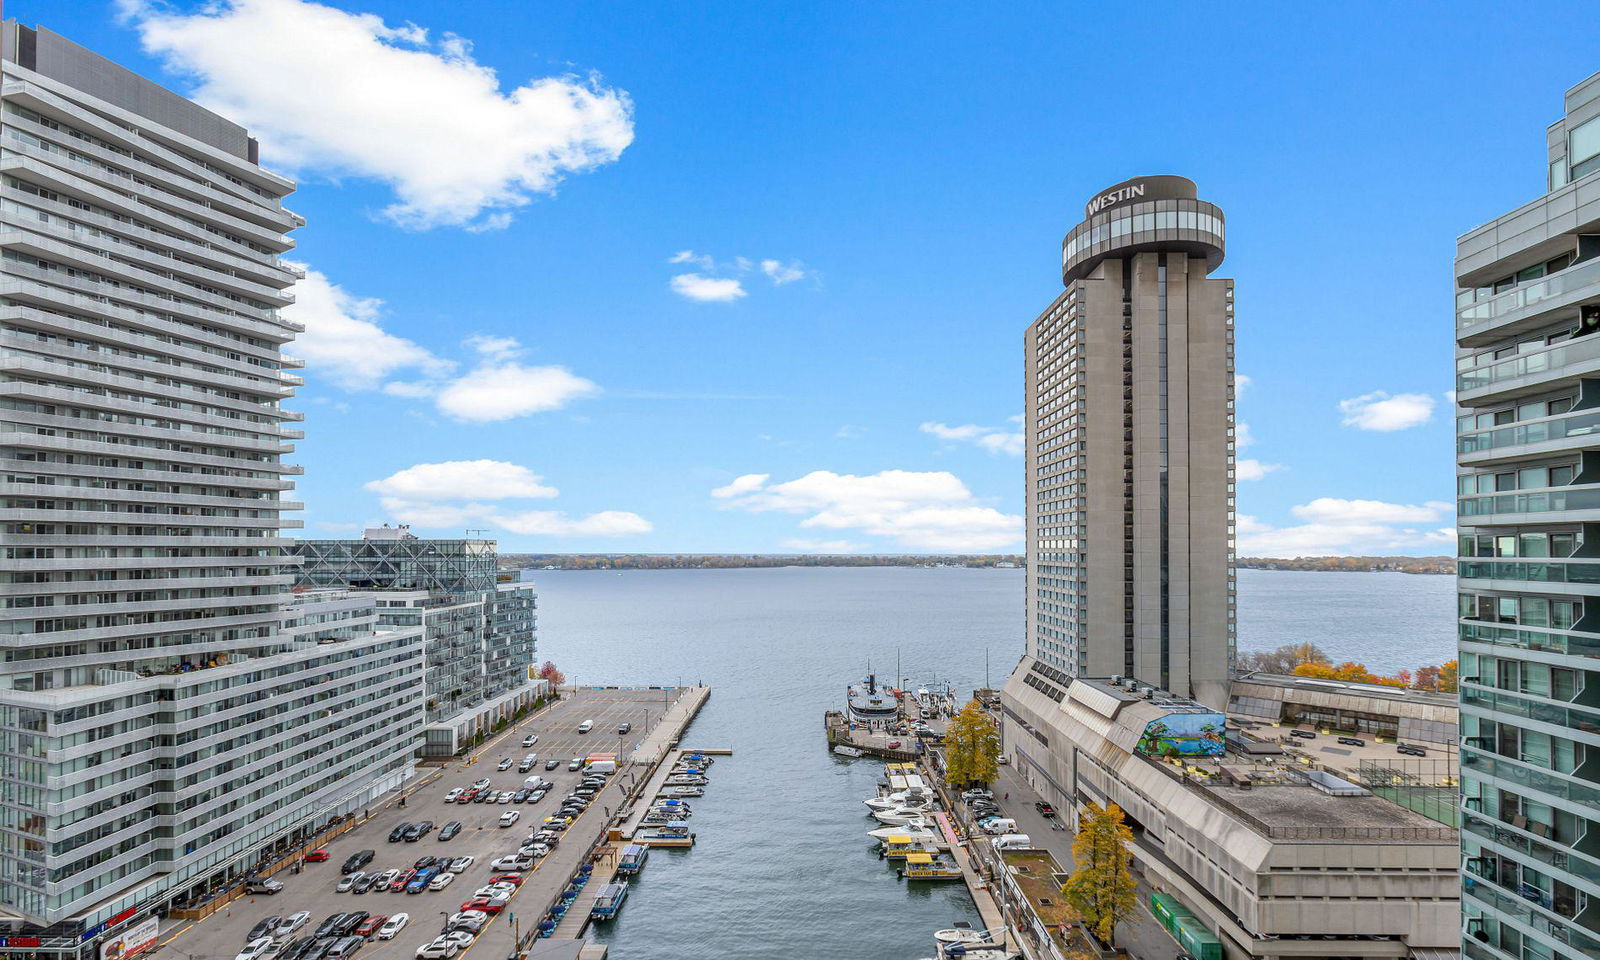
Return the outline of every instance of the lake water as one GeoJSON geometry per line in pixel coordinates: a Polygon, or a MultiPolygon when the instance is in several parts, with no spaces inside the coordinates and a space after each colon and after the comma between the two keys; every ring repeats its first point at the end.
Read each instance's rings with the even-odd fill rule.
{"type": "MultiPolygon", "coordinates": [[[[871,852],[863,798],[875,792],[881,764],[832,757],[821,734],[821,713],[841,705],[846,683],[872,669],[889,678],[899,669],[913,686],[948,681],[964,693],[984,683],[986,650],[991,683],[1002,684],[1024,646],[1021,570],[888,568],[786,568],[778,569],[538,572],[540,658],[554,660],[576,683],[706,682],[714,687],[710,701],[684,739],[690,747],[732,747],[735,755],[717,760],[706,796],[692,802],[697,844],[691,851],[655,850],[618,920],[595,930],[617,960],[828,957],[917,958],[932,955],[932,930],[978,917],[962,884],[906,885],[871,852]]],[[[1240,574],[1240,648],[1248,651],[1309,639],[1338,659],[1357,659],[1382,672],[1453,657],[1453,577],[1242,570],[1240,574]]]]}

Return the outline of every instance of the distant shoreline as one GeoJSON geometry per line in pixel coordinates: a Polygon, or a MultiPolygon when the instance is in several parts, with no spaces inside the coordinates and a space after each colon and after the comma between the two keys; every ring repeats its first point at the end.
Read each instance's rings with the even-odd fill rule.
{"type": "Polygon", "coordinates": [[[1453,575],[1457,572],[1455,558],[1444,556],[1417,557],[1401,556],[1366,556],[1346,557],[1324,556],[1326,557],[1278,558],[1239,557],[1236,562],[1237,568],[1248,569],[1329,572],[1394,572],[1429,575],[1453,575]]]}

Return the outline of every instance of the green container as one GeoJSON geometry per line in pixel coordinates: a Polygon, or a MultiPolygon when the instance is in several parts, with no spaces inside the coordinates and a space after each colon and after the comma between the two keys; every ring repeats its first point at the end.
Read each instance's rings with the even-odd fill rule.
{"type": "Polygon", "coordinates": [[[1176,921],[1175,936],[1181,948],[1197,960],[1225,960],[1221,941],[1213,934],[1196,918],[1190,916],[1181,918],[1176,921]]]}
{"type": "Polygon", "coordinates": [[[1176,922],[1182,918],[1192,918],[1192,913],[1185,908],[1176,898],[1169,894],[1159,893],[1152,893],[1150,900],[1150,908],[1153,915],[1167,932],[1176,937],[1176,922]]]}

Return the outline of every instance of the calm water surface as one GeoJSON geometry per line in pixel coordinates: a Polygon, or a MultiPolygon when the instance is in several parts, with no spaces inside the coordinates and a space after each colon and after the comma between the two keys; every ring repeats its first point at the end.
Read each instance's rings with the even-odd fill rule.
{"type": "MultiPolygon", "coordinates": [[[[1022,573],[1017,570],[873,568],[791,568],[694,571],[540,572],[540,657],[557,661],[571,681],[613,683],[707,682],[715,690],[684,741],[690,746],[734,748],[714,765],[706,797],[692,801],[698,845],[690,851],[655,850],[618,920],[596,931],[617,960],[828,957],[917,958],[932,954],[931,930],[978,916],[961,884],[907,886],[871,852],[862,798],[874,792],[881,764],[837,758],[827,752],[820,728],[822,711],[841,705],[845,683],[872,668],[893,677],[897,655],[911,685],[948,680],[963,692],[984,683],[987,649],[992,683],[1001,684],[1023,648],[1022,573]]],[[[1453,577],[1240,571],[1240,647],[1249,651],[1309,639],[1339,658],[1358,659],[1381,671],[1452,657],[1453,577]]]]}

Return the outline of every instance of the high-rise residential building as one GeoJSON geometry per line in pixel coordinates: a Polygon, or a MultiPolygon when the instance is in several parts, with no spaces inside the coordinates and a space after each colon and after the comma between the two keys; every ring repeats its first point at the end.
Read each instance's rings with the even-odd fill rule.
{"type": "Polygon", "coordinates": [[[480,539],[436,539],[415,537],[406,526],[369,528],[360,539],[301,540],[292,547],[305,561],[299,572],[301,587],[376,591],[381,624],[423,626],[426,650],[426,706],[428,725],[420,748],[425,757],[451,756],[467,748],[475,737],[530,705],[542,689],[532,680],[536,645],[536,592],[532,582],[500,582],[495,541],[480,539]]]}
{"type": "Polygon", "coordinates": [[[1026,331],[1027,650],[1045,682],[1060,686],[1071,676],[1126,676],[1221,709],[1225,702],[1234,642],[1234,430],[1233,282],[1209,277],[1224,260],[1224,217],[1218,206],[1199,199],[1193,182],[1173,175],[1130,178],[1095,195],[1063,242],[1062,291],[1026,331]]]}
{"type": "Polygon", "coordinates": [[[1600,73],[1567,91],[1564,116],[1547,128],[1546,193],[1460,237],[1456,250],[1456,354],[1459,612],[1464,951],[1471,960],[1575,960],[1600,956],[1600,176],[1600,73]]]}
{"type": "Polygon", "coordinates": [[[104,941],[214,882],[249,870],[264,851],[308,834],[408,776],[421,725],[421,631],[377,629],[375,608],[347,599],[290,596],[297,563],[280,534],[296,467],[284,462],[302,415],[281,408],[299,382],[282,347],[300,329],[278,316],[298,273],[280,260],[300,219],[281,204],[294,185],[260,166],[248,131],[44,29],[7,22],[0,29],[0,342],[0,463],[4,466],[0,558],[0,923],[7,945],[41,956],[92,957],[104,941]]]}

